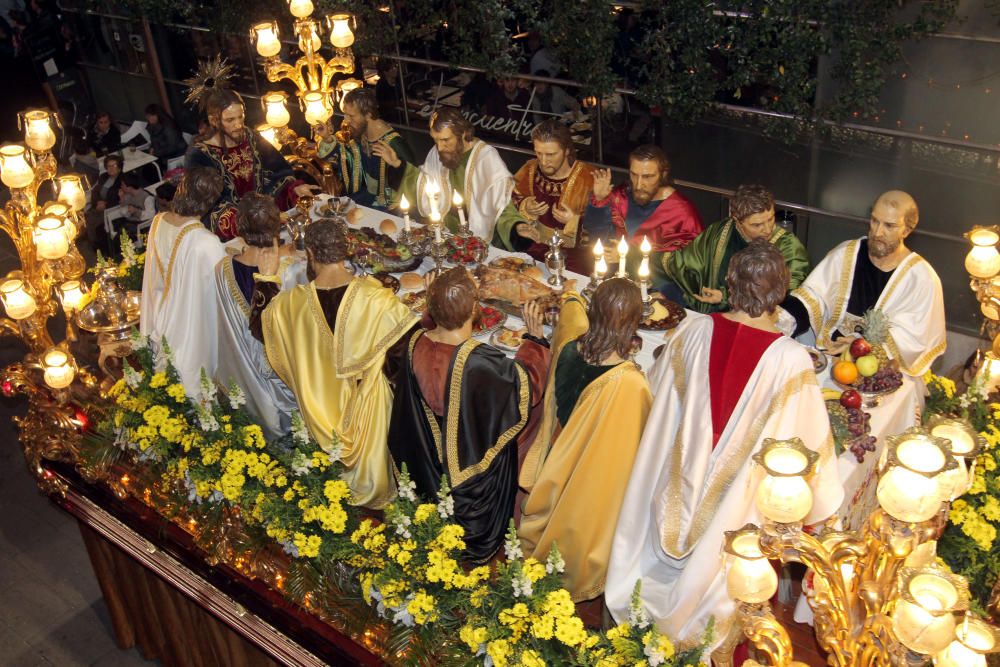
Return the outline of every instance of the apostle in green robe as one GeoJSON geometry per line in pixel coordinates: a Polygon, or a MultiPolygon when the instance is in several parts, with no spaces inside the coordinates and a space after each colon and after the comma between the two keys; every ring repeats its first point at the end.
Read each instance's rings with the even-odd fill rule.
{"type": "Polygon", "coordinates": [[[774,196],[761,185],[740,185],[730,204],[731,216],[709,226],[685,247],[663,256],[663,266],[670,283],[662,291],[669,297],[682,301],[685,307],[703,313],[728,310],[729,306],[725,277],[731,257],[755,239],[764,238],[777,247],[784,257],[790,271],[790,290],[799,286],[810,270],[807,250],[794,234],[775,225],[774,196]]]}

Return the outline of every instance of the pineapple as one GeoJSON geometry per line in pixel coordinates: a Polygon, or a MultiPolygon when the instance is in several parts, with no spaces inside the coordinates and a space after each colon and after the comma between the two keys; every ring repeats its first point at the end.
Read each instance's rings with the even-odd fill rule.
{"type": "Polygon", "coordinates": [[[862,323],[863,336],[872,347],[872,354],[876,356],[881,367],[889,361],[886,346],[891,325],[888,319],[880,309],[870,309],[863,314],[862,323]]]}

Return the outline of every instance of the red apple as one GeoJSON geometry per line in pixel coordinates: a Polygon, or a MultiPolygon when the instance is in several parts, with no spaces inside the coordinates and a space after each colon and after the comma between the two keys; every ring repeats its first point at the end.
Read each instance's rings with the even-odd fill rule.
{"type": "Polygon", "coordinates": [[[848,389],[841,394],[840,401],[842,406],[849,409],[860,409],[862,402],[862,398],[860,393],[852,389],[848,389]]]}
{"type": "Polygon", "coordinates": [[[858,338],[853,341],[850,347],[851,355],[856,359],[870,354],[872,350],[872,346],[863,338],[858,338]]]}

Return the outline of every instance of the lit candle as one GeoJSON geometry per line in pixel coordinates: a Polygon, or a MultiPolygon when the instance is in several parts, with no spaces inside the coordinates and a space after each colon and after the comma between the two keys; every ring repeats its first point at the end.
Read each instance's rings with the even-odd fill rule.
{"type": "Polygon", "coordinates": [[[593,253],[595,260],[604,256],[604,248],[600,239],[597,240],[593,247],[593,253]]]}
{"type": "Polygon", "coordinates": [[[340,81],[337,85],[337,91],[340,99],[339,106],[342,112],[345,110],[346,97],[348,93],[363,86],[362,82],[357,79],[349,78],[340,81]]]}
{"type": "Polygon", "coordinates": [[[453,194],[452,203],[457,208],[460,224],[463,229],[466,228],[467,224],[463,208],[463,199],[460,193],[456,189],[453,194]]]}
{"type": "Polygon", "coordinates": [[[994,277],[1000,270],[1000,254],[995,247],[1000,240],[1000,236],[993,228],[976,227],[965,235],[973,245],[966,257],[965,262],[966,271],[974,278],[984,280],[994,277]]]}
{"type": "Polygon", "coordinates": [[[301,51],[306,53],[319,51],[322,46],[322,41],[316,29],[316,21],[308,20],[296,22],[296,31],[299,37],[298,44],[301,51]]]}
{"type": "Polygon", "coordinates": [[[63,389],[71,384],[75,376],[75,370],[70,359],[68,354],[58,349],[50,349],[43,357],[42,361],[44,381],[53,389],[63,389]]]}
{"type": "Polygon", "coordinates": [[[892,456],[891,462],[879,480],[876,490],[876,496],[881,507],[889,515],[901,521],[914,523],[928,520],[937,514],[943,499],[939,476],[945,471],[952,456],[949,451],[941,447],[942,440],[918,429],[912,429],[899,435],[888,437],[885,453],[887,460],[892,456]]]}
{"type": "Polygon", "coordinates": [[[619,266],[617,276],[621,278],[626,278],[626,259],[628,251],[628,244],[624,235],[623,235],[617,246],[617,249],[619,257],[619,266]]]}
{"type": "Polygon", "coordinates": [[[52,129],[49,112],[42,110],[37,110],[24,113],[25,127],[25,144],[35,152],[44,152],[49,150],[55,145],[56,137],[52,129]]]}
{"type": "Polygon", "coordinates": [[[400,202],[400,209],[402,210],[404,218],[404,229],[408,234],[411,230],[411,223],[409,215],[409,211],[410,205],[404,193],[401,197],[400,202]]]}
{"type": "Polygon", "coordinates": [[[336,14],[328,17],[328,21],[330,29],[330,39],[331,43],[335,48],[342,49],[350,47],[355,42],[355,37],[351,29],[350,24],[351,14],[336,14]]]}
{"type": "Polygon", "coordinates": [[[425,187],[425,194],[430,200],[431,204],[432,214],[437,211],[439,214],[438,198],[440,191],[440,187],[435,179],[428,178],[425,187]]]}
{"type": "Polygon", "coordinates": [[[69,238],[64,220],[48,215],[37,222],[33,234],[33,238],[39,257],[50,260],[57,260],[63,258],[69,251],[69,238]]]}
{"type": "Polygon", "coordinates": [[[274,22],[264,22],[253,25],[252,30],[256,38],[256,48],[259,55],[263,57],[268,58],[275,56],[280,52],[281,46],[278,34],[278,25],[274,22]]]}
{"type": "Polygon", "coordinates": [[[978,619],[970,619],[966,612],[963,624],[956,629],[954,639],[945,650],[934,657],[934,664],[938,667],[987,667],[986,654],[992,652],[996,644],[996,631],[988,624],[978,619]]]}
{"type": "Polygon", "coordinates": [[[74,212],[78,212],[84,209],[86,204],[86,195],[80,177],[75,174],[70,174],[57,177],[58,195],[58,201],[62,202],[68,205],[74,212]]]}
{"type": "Polygon", "coordinates": [[[36,303],[32,296],[25,290],[23,281],[18,279],[10,279],[0,284],[0,299],[3,303],[8,316],[17,321],[31,316],[36,311],[36,303]]]}
{"type": "Polygon", "coordinates": [[[644,236],[641,244],[640,245],[640,250],[644,257],[648,257],[651,251],[651,245],[648,240],[648,236],[644,236]]]}
{"type": "Polygon", "coordinates": [[[31,184],[34,179],[34,172],[24,157],[25,151],[24,147],[13,144],[9,144],[0,147],[0,180],[10,188],[24,188],[31,184]]]}
{"type": "Polygon", "coordinates": [[[290,120],[290,116],[286,106],[286,102],[287,96],[281,92],[271,92],[265,94],[262,99],[264,105],[266,123],[272,127],[277,128],[286,127],[290,120]]]}
{"type": "Polygon", "coordinates": [[[777,575],[769,561],[763,554],[760,547],[759,536],[755,530],[744,529],[726,533],[726,561],[728,568],[726,575],[727,591],[730,597],[747,603],[758,604],[769,600],[777,589],[777,575]]]}
{"type": "Polygon", "coordinates": [[[76,280],[63,282],[58,288],[58,295],[63,306],[66,310],[78,311],[83,306],[86,296],[82,288],[80,281],[76,280]]]}
{"type": "Polygon", "coordinates": [[[309,16],[313,11],[314,7],[311,0],[289,0],[289,9],[291,14],[297,18],[304,18],[309,16]]]}
{"type": "Polygon", "coordinates": [[[608,270],[608,266],[606,260],[602,254],[598,259],[595,266],[596,275],[598,280],[603,279],[606,275],[608,270]]]}
{"type": "Polygon", "coordinates": [[[647,303],[649,301],[648,288],[647,286],[650,273],[648,258],[643,257],[638,268],[638,275],[640,283],[641,295],[643,303],[647,303]]]}
{"type": "Polygon", "coordinates": [[[900,642],[913,651],[927,655],[932,655],[945,649],[955,636],[955,620],[952,611],[960,599],[960,594],[951,577],[932,566],[905,573],[900,578],[900,585],[904,593],[892,613],[893,627],[900,642]]]}

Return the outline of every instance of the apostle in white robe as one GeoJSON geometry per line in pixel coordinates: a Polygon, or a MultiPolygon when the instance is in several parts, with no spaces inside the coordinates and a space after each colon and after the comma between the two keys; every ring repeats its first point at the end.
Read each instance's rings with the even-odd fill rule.
{"type": "MultiPolygon", "coordinates": [[[[456,108],[441,107],[430,118],[430,133],[435,145],[429,152],[422,167],[407,164],[400,190],[410,203],[415,203],[417,212],[423,219],[430,219],[434,210],[439,213],[444,224],[453,232],[458,231],[460,223],[458,208],[452,203],[455,192],[461,196],[463,213],[473,234],[489,243],[493,237],[496,224],[507,207],[513,187],[513,177],[495,148],[474,137],[472,124],[456,108]]],[[[505,214],[516,215],[516,210],[512,208],[505,214]]]]}
{"type": "Polygon", "coordinates": [[[659,629],[677,642],[697,642],[714,616],[716,645],[726,637],[735,613],[735,603],[727,596],[722,555],[725,531],[764,521],[753,501],[761,473],[753,468],[752,457],[766,439],[800,438],[805,446],[818,452],[817,470],[810,480],[815,499],[806,523],[819,522],[835,512],[842,498],[829,425],[810,357],[798,343],[781,335],[774,326],[777,306],[787,289],[789,271],[780,252],[765,241],[757,241],[733,256],[726,279],[733,311],[705,316],[691,313],[667,338],[666,345],[649,378],[655,398],[635,460],[613,540],[605,594],[607,607],[618,622],[626,621],[632,589],[640,580],[642,602],[659,629]]]}
{"type": "Polygon", "coordinates": [[[172,353],[173,363],[189,396],[198,396],[202,368],[212,377],[215,371],[218,357],[218,319],[215,302],[215,267],[225,255],[224,247],[217,237],[202,224],[201,217],[212,210],[222,191],[222,176],[207,167],[187,170],[171,204],[171,210],[155,217],[148,236],[141,300],[140,330],[155,347],[166,341],[172,353]]]}
{"type": "Polygon", "coordinates": [[[228,248],[226,256],[215,267],[215,282],[218,316],[218,362],[215,374],[216,381],[225,387],[234,382],[242,391],[246,401],[245,408],[261,425],[268,439],[277,438],[289,431],[291,414],[298,407],[293,393],[270,367],[261,342],[250,332],[250,319],[254,282],[262,252],[275,251],[280,257],[277,273],[284,289],[306,283],[306,258],[295,255],[293,246],[278,247],[278,237],[281,225],[280,212],[272,197],[249,192],[241,200],[237,209],[236,230],[245,244],[240,248],[228,248]]]}
{"type": "Polygon", "coordinates": [[[890,358],[896,360],[903,374],[918,378],[928,370],[935,359],[946,351],[946,333],[943,297],[940,279],[931,265],[919,255],[906,247],[905,240],[914,230],[918,221],[917,205],[911,196],[902,191],[889,191],[879,196],[872,208],[867,238],[846,241],[832,250],[782,305],[780,327],[788,333],[796,336],[811,328],[816,336],[817,346],[833,354],[841,352],[852,342],[861,319],[868,310],[878,309],[888,318],[890,326],[884,349],[890,358]]]}

